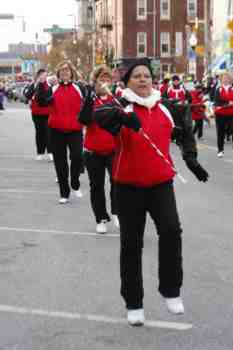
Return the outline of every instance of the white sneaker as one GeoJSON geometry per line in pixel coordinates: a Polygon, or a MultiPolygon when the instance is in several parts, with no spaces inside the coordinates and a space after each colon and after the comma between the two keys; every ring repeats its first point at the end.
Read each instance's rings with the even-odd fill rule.
{"type": "Polygon", "coordinates": [[[136,309],[134,310],[128,310],[127,315],[127,319],[128,323],[132,326],[140,326],[144,325],[145,321],[144,310],[142,309],[136,309]]]}
{"type": "Polygon", "coordinates": [[[47,155],[48,159],[48,162],[53,162],[54,158],[53,159],[53,154],[52,153],[48,153],[47,155]]]}
{"type": "Polygon", "coordinates": [[[224,156],[224,152],[222,151],[220,152],[218,152],[217,156],[218,158],[222,158],[224,156]]]}
{"type": "Polygon", "coordinates": [[[59,200],[59,204],[67,204],[69,202],[68,198],[60,198],[59,200]]]}
{"type": "Polygon", "coordinates": [[[112,215],[113,222],[115,226],[119,229],[120,227],[119,220],[117,215],[112,215]]]}
{"type": "Polygon", "coordinates": [[[165,298],[165,300],[168,311],[172,313],[173,314],[183,314],[184,312],[184,307],[183,302],[180,296],[176,298],[165,298]]]}
{"type": "Polygon", "coordinates": [[[36,160],[39,161],[43,160],[43,155],[39,154],[36,156],[36,160]]]}
{"type": "Polygon", "coordinates": [[[79,189],[80,190],[75,190],[73,191],[76,197],[78,198],[82,198],[83,196],[83,194],[81,190],[79,189]]]}
{"type": "Polygon", "coordinates": [[[103,222],[98,223],[96,227],[96,232],[102,234],[108,233],[107,232],[107,227],[105,221],[101,221],[103,222]]]}

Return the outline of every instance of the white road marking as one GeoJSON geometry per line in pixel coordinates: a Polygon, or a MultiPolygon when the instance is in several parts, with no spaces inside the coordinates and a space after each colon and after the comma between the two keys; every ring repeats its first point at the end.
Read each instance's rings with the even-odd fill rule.
{"type": "MultiPolygon", "coordinates": [[[[1,166],[1,171],[12,172],[22,172],[27,174],[29,173],[30,175],[30,173],[34,174],[35,173],[41,175],[39,176],[43,175],[48,176],[47,167],[45,170],[47,171],[38,171],[38,169],[34,169],[18,168],[2,168],[1,166]]],[[[49,174],[51,174],[50,172],[49,174]]]]}
{"type": "Polygon", "coordinates": [[[10,189],[0,188],[0,193],[17,193],[21,194],[26,193],[33,194],[31,193],[42,194],[52,194],[56,193],[53,191],[49,191],[33,190],[17,189],[10,189]]]}
{"type": "Polygon", "coordinates": [[[36,163],[35,156],[31,155],[15,154],[0,154],[0,158],[19,158],[35,160],[36,163]]]}
{"type": "Polygon", "coordinates": [[[78,231],[74,232],[70,232],[59,230],[46,230],[31,228],[27,228],[7,227],[0,227],[0,231],[22,232],[27,232],[45,234],[49,234],[53,236],[59,235],[74,236],[86,236],[98,238],[99,237],[115,237],[119,238],[119,233],[117,234],[108,234],[110,233],[104,234],[98,234],[94,232],[80,232],[78,231]]]}
{"type": "MultiPolygon", "coordinates": [[[[103,315],[97,315],[74,313],[57,311],[53,311],[38,309],[33,309],[21,307],[6,305],[0,305],[0,312],[17,314],[33,316],[38,316],[52,318],[56,318],[78,320],[84,320],[104,323],[115,324],[127,324],[127,320],[119,318],[114,318],[103,315]]],[[[181,323],[161,321],[154,321],[153,320],[145,322],[145,326],[152,328],[162,328],[182,331],[191,329],[193,327],[192,324],[186,323],[181,323]]]]}

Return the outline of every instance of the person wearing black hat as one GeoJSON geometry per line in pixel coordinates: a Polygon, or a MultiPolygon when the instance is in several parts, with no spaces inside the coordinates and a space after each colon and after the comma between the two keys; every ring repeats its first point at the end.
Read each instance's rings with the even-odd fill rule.
{"type": "Polygon", "coordinates": [[[183,86],[181,83],[180,77],[178,75],[174,75],[172,78],[172,84],[163,95],[163,97],[171,100],[175,100],[180,102],[181,103],[185,103],[186,101],[190,103],[191,103],[192,99],[190,94],[189,93],[183,86]]]}
{"type": "Polygon", "coordinates": [[[116,201],[120,226],[120,261],[121,293],[126,305],[128,323],[133,326],[143,325],[145,320],[143,305],[143,287],[142,264],[143,239],[147,212],[151,215],[156,227],[159,239],[159,292],[164,297],[167,308],[172,314],[179,314],[184,312],[184,308],[180,293],[183,279],[182,256],[182,231],[177,211],[173,185],[175,171],[169,151],[171,139],[175,138],[181,149],[183,158],[188,167],[200,181],[206,182],[209,175],[197,161],[197,150],[192,131],[192,119],[185,115],[185,109],[182,114],[168,101],[161,103],[160,92],[152,89],[152,71],[148,62],[138,60],[126,73],[123,79],[126,87],[122,94],[121,107],[116,103],[97,107],[94,112],[94,118],[101,127],[116,136],[117,147],[113,165],[113,178],[115,182],[115,189],[116,201]]]}

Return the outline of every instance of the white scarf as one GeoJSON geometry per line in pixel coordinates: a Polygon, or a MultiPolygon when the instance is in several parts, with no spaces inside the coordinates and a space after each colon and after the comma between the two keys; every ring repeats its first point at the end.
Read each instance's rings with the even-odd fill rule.
{"type": "Polygon", "coordinates": [[[139,96],[129,88],[127,88],[123,90],[122,97],[126,99],[128,101],[132,103],[136,103],[149,109],[150,109],[161,99],[161,95],[160,91],[153,89],[151,95],[147,97],[141,97],[139,96]]]}

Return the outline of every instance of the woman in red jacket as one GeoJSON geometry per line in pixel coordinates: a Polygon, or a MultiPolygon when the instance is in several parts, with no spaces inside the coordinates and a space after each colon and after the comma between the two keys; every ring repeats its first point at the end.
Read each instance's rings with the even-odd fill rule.
{"type": "Polygon", "coordinates": [[[190,93],[192,100],[192,104],[191,108],[192,114],[192,118],[195,124],[193,130],[194,136],[197,132],[197,138],[202,141],[203,133],[203,127],[204,119],[206,119],[205,112],[205,108],[203,99],[204,99],[203,91],[203,87],[200,84],[196,85],[194,90],[190,91],[190,93]]]}
{"type": "Polygon", "coordinates": [[[59,204],[65,204],[68,202],[70,194],[70,187],[72,188],[76,197],[82,197],[82,193],[80,189],[80,183],[79,179],[82,168],[83,135],[82,130],[83,126],[78,120],[78,116],[80,112],[83,99],[82,87],[80,83],[75,83],[74,81],[76,73],[69,61],[62,61],[57,67],[57,73],[58,83],[48,90],[44,89],[44,81],[41,80],[36,92],[36,99],[41,106],[50,106],[50,114],[48,124],[50,128],[51,144],[55,167],[60,190],[60,197],[59,204]],[[69,149],[70,165],[68,164],[67,153],[67,149],[69,149]],[[70,175],[70,185],[69,182],[69,173],[70,175]]]}
{"type": "Polygon", "coordinates": [[[95,232],[103,234],[107,232],[107,228],[106,223],[111,220],[106,208],[105,187],[105,175],[107,169],[110,177],[110,190],[111,208],[114,224],[119,227],[119,223],[116,214],[116,209],[114,204],[113,187],[111,174],[112,168],[112,161],[116,146],[115,138],[111,134],[99,127],[92,117],[92,109],[107,103],[112,102],[112,96],[106,93],[105,89],[101,88],[103,84],[107,84],[110,88],[112,81],[112,74],[110,69],[105,66],[100,66],[92,73],[92,78],[94,85],[93,90],[90,90],[90,97],[88,102],[86,99],[86,109],[83,109],[80,115],[79,119],[86,127],[84,146],[85,151],[84,153],[85,165],[89,176],[90,188],[91,204],[97,224],[95,232]]]}
{"type": "Polygon", "coordinates": [[[230,73],[223,73],[221,80],[221,86],[216,89],[215,98],[215,118],[216,122],[217,140],[218,151],[217,156],[220,158],[224,156],[224,141],[227,127],[232,129],[233,121],[233,96],[232,77],[230,73]]]}
{"type": "Polygon", "coordinates": [[[100,126],[104,128],[116,136],[117,146],[113,167],[113,174],[116,197],[118,216],[120,224],[120,237],[121,245],[120,256],[121,294],[125,300],[127,311],[127,318],[130,325],[140,325],[144,324],[142,262],[143,240],[147,211],[150,215],[156,226],[159,239],[159,291],[164,298],[169,311],[175,314],[184,313],[184,308],[180,293],[183,277],[181,227],[177,211],[173,185],[173,179],[175,173],[169,150],[173,134],[182,150],[184,159],[188,167],[200,181],[207,181],[209,175],[200,165],[197,160],[197,151],[192,129],[192,119],[182,114],[176,115],[174,106],[170,108],[171,102],[167,101],[166,106],[160,102],[160,92],[152,89],[152,72],[148,62],[140,59],[126,73],[124,79],[126,86],[123,95],[122,103],[126,106],[124,110],[116,104],[96,108],[95,117],[100,126]],[[150,140],[143,136],[143,132],[147,134],[150,140]]]}
{"type": "Polygon", "coordinates": [[[39,69],[36,75],[35,82],[25,87],[24,92],[23,92],[28,101],[30,99],[30,106],[32,115],[32,119],[35,127],[35,134],[37,154],[36,160],[42,160],[46,150],[48,154],[48,160],[52,161],[53,157],[51,151],[49,131],[48,125],[48,121],[50,110],[50,106],[40,106],[35,98],[35,92],[37,84],[39,83],[42,78],[43,82],[45,91],[49,89],[47,81],[47,73],[45,69],[39,69]]]}

